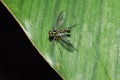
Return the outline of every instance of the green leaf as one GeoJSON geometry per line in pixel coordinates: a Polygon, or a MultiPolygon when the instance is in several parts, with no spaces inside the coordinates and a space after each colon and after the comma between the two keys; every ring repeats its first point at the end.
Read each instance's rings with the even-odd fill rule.
{"type": "Polygon", "coordinates": [[[62,76],[63,79],[68,80],[120,80],[120,1],[118,0],[2,0],[2,2],[12,14],[21,26],[24,31],[30,40],[39,52],[55,71],[62,76]],[[71,35],[69,40],[70,41],[66,40],[64,41],[68,41],[64,47],[63,43],[59,43],[59,41],[52,41],[54,42],[49,41],[49,31],[52,30],[56,23],[58,15],[59,15],[61,11],[65,11],[65,16],[63,26],[62,24],[61,28],[64,29],[73,25],[77,25],[75,27],[71,29],[71,35]],[[75,48],[72,52],[66,49],[67,48],[68,48],[72,46],[75,48]]]}

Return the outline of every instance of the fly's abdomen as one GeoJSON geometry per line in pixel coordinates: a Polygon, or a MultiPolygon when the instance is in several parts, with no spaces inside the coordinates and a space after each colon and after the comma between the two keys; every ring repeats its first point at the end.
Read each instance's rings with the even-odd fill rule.
{"type": "Polygon", "coordinates": [[[60,30],[60,33],[66,33],[64,32],[70,33],[70,30],[62,29],[64,30],[60,30]]]}

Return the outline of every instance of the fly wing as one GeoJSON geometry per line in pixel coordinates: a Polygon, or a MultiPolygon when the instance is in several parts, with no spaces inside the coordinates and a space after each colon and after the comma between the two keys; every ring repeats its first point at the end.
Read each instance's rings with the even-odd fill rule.
{"type": "Polygon", "coordinates": [[[65,16],[65,12],[63,11],[61,11],[57,19],[56,23],[54,27],[54,30],[56,30],[63,24],[65,16]]]}
{"type": "Polygon", "coordinates": [[[75,50],[78,51],[73,45],[72,43],[66,35],[65,35],[61,36],[61,37],[59,41],[62,46],[69,51],[72,52],[75,50]]]}

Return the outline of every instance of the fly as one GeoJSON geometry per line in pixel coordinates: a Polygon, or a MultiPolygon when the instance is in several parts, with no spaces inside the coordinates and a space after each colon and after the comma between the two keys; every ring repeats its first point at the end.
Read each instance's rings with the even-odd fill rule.
{"type": "Polygon", "coordinates": [[[65,29],[60,29],[60,28],[64,21],[65,16],[65,12],[62,11],[62,13],[61,11],[58,17],[55,25],[51,31],[49,31],[49,40],[53,42],[56,41],[61,42],[59,43],[69,51],[73,51],[74,49],[78,51],[73,45],[69,38],[71,36],[70,33],[72,28],[76,26],[77,25],[74,25],[65,29]]]}

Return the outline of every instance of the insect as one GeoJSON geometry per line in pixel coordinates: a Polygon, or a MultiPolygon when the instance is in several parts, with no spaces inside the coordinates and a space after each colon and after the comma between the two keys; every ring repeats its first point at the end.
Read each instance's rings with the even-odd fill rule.
{"type": "Polygon", "coordinates": [[[60,42],[61,45],[69,51],[77,50],[78,51],[73,45],[69,38],[71,36],[70,33],[72,28],[76,26],[76,25],[71,26],[66,28],[67,29],[60,29],[60,28],[64,21],[65,16],[65,12],[61,11],[58,17],[55,25],[51,31],[49,31],[49,40],[53,42],[56,41],[60,42]]]}

